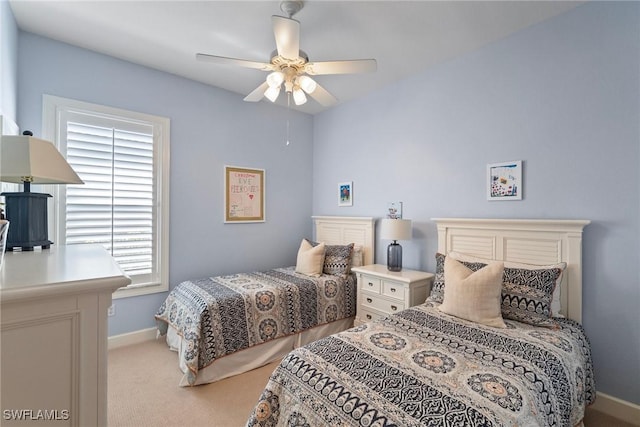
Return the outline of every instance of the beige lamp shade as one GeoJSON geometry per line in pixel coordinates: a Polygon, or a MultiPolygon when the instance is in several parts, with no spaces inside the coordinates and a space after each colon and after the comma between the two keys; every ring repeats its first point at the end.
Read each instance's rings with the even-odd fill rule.
{"type": "Polygon", "coordinates": [[[27,182],[38,184],[82,184],[83,182],[52,143],[48,141],[28,136],[2,136],[0,140],[0,180],[6,182],[20,183],[27,182]]]}
{"type": "Polygon", "coordinates": [[[411,220],[403,219],[382,219],[381,224],[381,230],[380,235],[381,239],[394,240],[410,240],[412,236],[411,220]]]}

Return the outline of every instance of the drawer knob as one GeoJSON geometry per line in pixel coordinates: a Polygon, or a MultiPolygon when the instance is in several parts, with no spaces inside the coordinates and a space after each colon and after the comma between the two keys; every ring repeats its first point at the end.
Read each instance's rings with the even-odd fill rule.
{"type": "Polygon", "coordinates": [[[397,306],[393,305],[391,305],[391,309],[394,311],[398,310],[397,309],[397,306]]]}
{"type": "Polygon", "coordinates": [[[373,287],[373,283],[372,282],[368,282],[368,286],[373,287]]]}
{"type": "Polygon", "coordinates": [[[369,314],[367,314],[366,317],[369,321],[370,320],[372,319],[372,316],[369,314]]]}
{"type": "Polygon", "coordinates": [[[370,303],[372,303],[373,302],[371,298],[367,298],[367,302],[370,303]]]}
{"type": "Polygon", "coordinates": [[[390,288],[391,293],[392,292],[396,292],[396,288],[390,288]]]}

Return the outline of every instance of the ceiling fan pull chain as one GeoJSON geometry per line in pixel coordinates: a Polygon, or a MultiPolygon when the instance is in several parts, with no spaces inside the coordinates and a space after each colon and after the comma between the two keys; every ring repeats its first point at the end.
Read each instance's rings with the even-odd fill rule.
{"type": "Polygon", "coordinates": [[[287,108],[286,129],[286,146],[290,145],[289,137],[290,131],[290,119],[289,121],[290,115],[290,108],[291,92],[287,92],[287,108]]]}

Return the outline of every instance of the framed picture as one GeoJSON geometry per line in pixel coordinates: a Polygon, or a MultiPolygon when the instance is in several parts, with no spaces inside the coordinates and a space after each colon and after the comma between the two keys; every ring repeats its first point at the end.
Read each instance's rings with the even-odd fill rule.
{"type": "Polygon", "coordinates": [[[387,207],[387,211],[386,216],[389,219],[402,219],[402,202],[389,202],[387,207]]]}
{"type": "Polygon", "coordinates": [[[504,200],[521,200],[523,192],[522,175],[522,161],[512,161],[508,162],[487,164],[487,199],[491,201],[504,200]]]}
{"type": "Polygon", "coordinates": [[[265,171],[262,169],[253,169],[231,166],[225,166],[225,223],[254,222],[265,222],[265,171]]]}
{"type": "Polygon", "coordinates": [[[353,206],[353,182],[342,182],[338,184],[338,193],[339,197],[338,206],[353,206]]]}

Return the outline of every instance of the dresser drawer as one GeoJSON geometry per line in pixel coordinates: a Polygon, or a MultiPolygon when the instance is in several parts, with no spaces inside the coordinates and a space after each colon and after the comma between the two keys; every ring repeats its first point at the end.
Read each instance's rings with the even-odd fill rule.
{"type": "Polygon", "coordinates": [[[362,275],[361,289],[365,291],[374,293],[379,294],[381,291],[382,286],[382,282],[380,278],[370,276],[362,275]]]}
{"type": "Polygon", "coordinates": [[[363,292],[362,299],[362,306],[365,308],[369,308],[392,314],[404,310],[404,301],[394,301],[378,297],[379,296],[364,294],[363,292]]]}
{"type": "Polygon", "coordinates": [[[382,295],[402,301],[404,300],[404,291],[405,287],[403,285],[396,282],[382,281],[382,295]]]}

